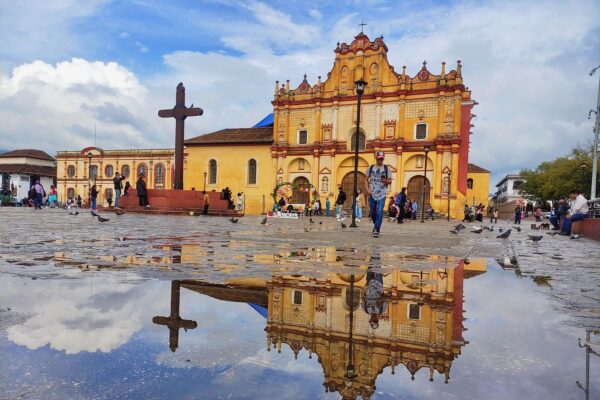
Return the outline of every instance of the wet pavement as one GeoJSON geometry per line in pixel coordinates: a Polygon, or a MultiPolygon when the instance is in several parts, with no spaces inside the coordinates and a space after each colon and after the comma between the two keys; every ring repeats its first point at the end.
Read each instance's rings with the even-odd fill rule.
{"type": "MultiPolygon", "coordinates": [[[[584,399],[584,393],[574,382],[585,380],[585,352],[577,343],[592,328],[593,341],[600,342],[600,244],[589,240],[546,236],[537,244],[527,240],[528,227],[506,240],[496,239],[497,231],[478,234],[463,231],[458,235],[449,234],[450,222],[385,224],[380,238],[370,238],[368,222],[355,230],[342,228],[334,219],[270,220],[263,226],[257,217],[245,217],[235,224],[223,218],[108,215],[111,220],[102,224],[87,213],[72,217],[58,210],[19,210],[0,208],[0,389],[0,399],[260,399],[335,399],[339,398],[408,399],[584,399]],[[496,261],[516,255],[519,264],[500,267],[496,261]],[[379,281],[382,289],[374,303],[367,293],[379,281]]],[[[590,386],[593,396],[600,395],[600,358],[592,354],[590,386]]]]}

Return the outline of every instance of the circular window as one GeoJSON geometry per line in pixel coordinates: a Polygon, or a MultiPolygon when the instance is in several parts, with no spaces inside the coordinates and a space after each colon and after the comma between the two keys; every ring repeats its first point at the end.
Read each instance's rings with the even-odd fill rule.
{"type": "Polygon", "coordinates": [[[71,178],[75,176],[75,166],[73,165],[69,165],[67,168],[67,173],[68,177],[72,177],[71,178]]]}

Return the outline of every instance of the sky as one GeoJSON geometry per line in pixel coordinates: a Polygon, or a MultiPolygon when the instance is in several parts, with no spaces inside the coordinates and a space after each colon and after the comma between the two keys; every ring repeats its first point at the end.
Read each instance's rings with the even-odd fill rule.
{"type": "Polygon", "coordinates": [[[156,117],[158,109],[173,107],[177,82],[185,82],[187,103],[204,108],[204,115],[186,120],[186,138],[229,127],[250,127],[270,112],[274,81],[290,79],[292,88],[297,86],[306,72],[311,83],[331,70],[336,42],[351,42],[365,20],[364,32],[372,39],[382,34],[389,49],[388,58],[397,71],[404,65],[413,77],[426,59],[431,72],[439,74],[443,60],[453,69],[458,59],[462,60],[464,81],[477,101],[469,161],[492,171],[492,187],[505,174],[537,166],[540,162],[568,153],[572,147],[592,141],[593,120],[587,118],[589,110],[596,107],[599,74],[589,77],[590,70],[600,64],[600,3],[596,1],[333,1],[296,1],[164,0],[64,0],[19,2],[0,0],[0,149],[37,148],[54,154],[59,150],[77,150],[95,144],[105,149],[174,147],[174,122],[156,117]]]}

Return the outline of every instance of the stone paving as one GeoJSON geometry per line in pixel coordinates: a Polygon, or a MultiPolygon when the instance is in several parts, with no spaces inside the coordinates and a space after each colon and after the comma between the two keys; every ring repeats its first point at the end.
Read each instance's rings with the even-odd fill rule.
{"type": "Polygon", "coordinates": [[[411,221],[401,225],[385,222],[379,238],[370,237],[371,225],[366,219],[356,228],[344,228],[333,218],[314,217],[297,220],[271,219],[263,226],[258,217],[244,217],[236,225],[226,218],[212,217],[125,215],[105,214],[111,220],[102,224],[86,210],[72,217],[62,210],[43,210],[0,208],[0,273],[16,274],[38,279],[58,276],[71,279],[81,276],[81,271],[96,273],[103,270],[125,270],[141,277],[163,279],[202,279],[213,283],[252,277],[268,278],[272,275],[290,273],[316,276],[328,272],[349,272],[358,267],[403,268],[417,269],[454,265],[461,258],[483,258],[500,260],[516,255],[519,266],[509,266],[517,276],[532,278],[544,293],[557,299],[556,305],[571,316],[575,325],[596,328],[600,327],[600,243],[583,238],[579,240],[546,235],[544,231],[531,231],[528,222],[524,222],[521,233],[514,230],[508,240],[497,239],[499,226],[506,229],[512,225],[505,221],[497,224],[495,232],[471,233],[471,224],[457,236],[449,232],[454,222],[439,220],[425,222],[411,221]],[[540,242],[534,243],[526,238],[531,233],[544,235],[540,242]]]}

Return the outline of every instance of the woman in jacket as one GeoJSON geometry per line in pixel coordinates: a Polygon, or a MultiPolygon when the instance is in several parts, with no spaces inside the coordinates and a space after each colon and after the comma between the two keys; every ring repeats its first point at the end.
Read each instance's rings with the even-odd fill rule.
{"type": "Polygon", "coordinates": [[[149,208],[150,206],[148,203],[148,194],[146,186],[143,175],[140,175],[136,183],[136,190],[139,201],[139,206],[149,208]]]}

